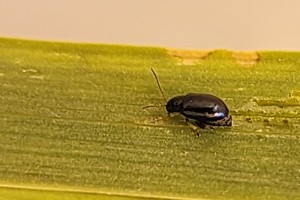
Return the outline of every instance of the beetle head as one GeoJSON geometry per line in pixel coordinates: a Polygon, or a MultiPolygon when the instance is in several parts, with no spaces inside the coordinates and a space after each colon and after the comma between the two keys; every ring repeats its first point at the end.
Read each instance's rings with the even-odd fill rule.
{"type": "Polygon", "coordinates": [[[167,102],[166,109],[168,113],[179,112],[182,110],[182,100],[184,96],[177,96],[175,97],[174,97],[167,102]]]}

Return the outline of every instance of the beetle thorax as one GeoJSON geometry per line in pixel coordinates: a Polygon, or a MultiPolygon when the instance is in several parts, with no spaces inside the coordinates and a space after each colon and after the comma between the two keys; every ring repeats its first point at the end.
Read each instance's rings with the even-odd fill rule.
{"type": "Polygon", "coordinates": [[[178,96],[174,97],[167,102],[166,109],[168,113],[179,112],[182,110],[182,101],[184,96],[182,95],[183,96],[178,96]]]}

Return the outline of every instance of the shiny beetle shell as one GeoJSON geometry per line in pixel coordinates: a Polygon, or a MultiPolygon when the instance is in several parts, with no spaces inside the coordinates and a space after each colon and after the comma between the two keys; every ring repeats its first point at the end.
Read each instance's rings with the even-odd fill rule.
{"type": "Polygon", "coordinates": [[[207,125],[212,126],[232,126],[232,118],[226,105],[221,99],[215,96],[210,94],[195,93],[191,93],[186,95],[182,95],[174,97],[167,102],[166,109],[168,113],[172,113],[177,112],[181,114],[188,119],[192,119],[196,121],[195,122],[199,127],[203,128],[207,125]]]}

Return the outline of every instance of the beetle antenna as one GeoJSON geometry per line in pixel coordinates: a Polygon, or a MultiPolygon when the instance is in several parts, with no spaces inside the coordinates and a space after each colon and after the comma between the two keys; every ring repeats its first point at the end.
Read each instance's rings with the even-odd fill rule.
{"type": "Polygon", "coordinates": [[[146,109],[155,107],[158,108],[162,106],[160,105],[150,105],[142,107],[143,110],[146,109]]]}
{"type": "Polygon", "coordinates": [[[166,105],[160,104],[151,104],[153,105],[149,105],[142,107],[143,111],[145,109],[156,107],[154,108],[159,108],[167,105],[165,104],[166,105]]]}
{"type": "MultiPolygon", "coordinates": [[[[155,78],[160,91],[166,103],[167,103],[167,100],[161,87],[160,84],[159,80],[153,68],[151,68],[151,70],[155,78]]],[[[157,106],[152,106],[155,107],[157,106]]]]}

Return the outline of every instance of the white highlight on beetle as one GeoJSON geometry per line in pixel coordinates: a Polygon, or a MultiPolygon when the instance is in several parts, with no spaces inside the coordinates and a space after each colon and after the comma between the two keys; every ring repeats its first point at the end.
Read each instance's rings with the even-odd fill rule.
{"type": "Polygon", "coordinates": [[[216,113],[214,113],[214,117],[225,117],[224,113],[220,112],[216,113]]]}

